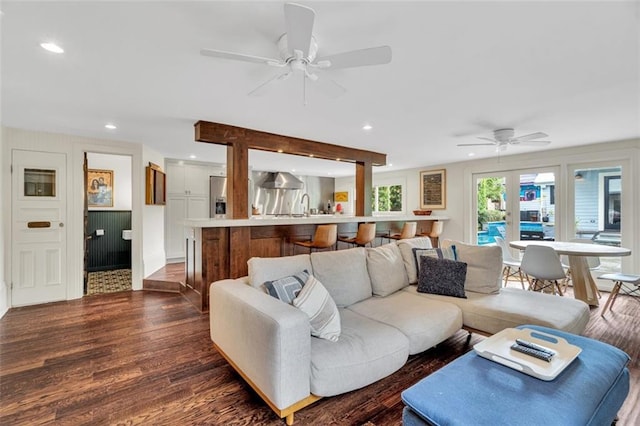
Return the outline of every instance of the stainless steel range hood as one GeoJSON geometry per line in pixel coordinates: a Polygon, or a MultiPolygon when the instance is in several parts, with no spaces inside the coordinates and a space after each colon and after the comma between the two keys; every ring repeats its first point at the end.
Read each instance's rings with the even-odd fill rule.
{"type": "Polygon", "coordinates": [[[269,172],[265,180],[259,185],[263,188],[270,189],[302,189],[304,185],[302,181],[290,173],[286,172],[269,172]]]}

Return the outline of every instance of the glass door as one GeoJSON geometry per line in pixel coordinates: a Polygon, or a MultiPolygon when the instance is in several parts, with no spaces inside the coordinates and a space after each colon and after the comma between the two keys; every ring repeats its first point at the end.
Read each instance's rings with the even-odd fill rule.
{"type": "Polygon", "coordinates": [[[508,242],[514,240],[555,240],[556,196],[556,177],[558,172],[557,168],[547,168],[545,169],[525,169],[491,173],[474,174],[477,230],[475,242],[480,245],[495,243],[495,237],[500,236],[508,242]]]}
{"type": "MultiPolygon", "coordinates": [[[[574,205],[573,220],[573,230],[568,234],[575,240],[581,242],[617,246],[621,246],[622,204],[623,193],[622,186],[622,166],[617,164],[599,164],[574,168],[573,177],[574,205]]],[[[590,268],[594,276],[606,273],[621,271],[622,261],[621,257],[603,257],[599,258],[589,259],[590,268]]],[[[598,282],[598,287],[607,288],[610,282],[598,282]]]]}

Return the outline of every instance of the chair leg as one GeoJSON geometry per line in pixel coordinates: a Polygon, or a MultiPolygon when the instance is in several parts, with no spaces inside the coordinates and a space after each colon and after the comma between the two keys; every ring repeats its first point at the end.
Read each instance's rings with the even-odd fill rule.
{"type": "Polygon", "coordinates": [[[508,276],[509,278],[508,272],[510,268],[509,266],[504,266],[503,269],[502,273],[503,277],[503,287],[507,287],[508,281],[508,276]]]}
{"type": "Polygon", "coordinates": [[[612,311],[613,303],[613,302],[617,296],[620,290],[621,284],[621,282],[617,281],[615,283],[613,288],[602,310],[601,311],[601,317],[604,317],[606,313],[607,308],[611,309],[612,311]]]}
{"type": "Polygon", "coordinates": [[[523,290],[525,290],[525,286],[524,283],[522,270],[519,268],[518,267],[519,280],[520,278],[521,285],[523,290]]]}
{"type": "Polygon", "coordinates": [[[563,296],[563,293],[561,289],[560,285],[556,279],[554,282],[556,287],[557,287],[558,294],[559,296],[563,296]]]}

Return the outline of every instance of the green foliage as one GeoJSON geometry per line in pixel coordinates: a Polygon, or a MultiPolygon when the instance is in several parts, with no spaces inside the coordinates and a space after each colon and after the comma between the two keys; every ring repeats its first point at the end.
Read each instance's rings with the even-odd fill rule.
{"type": "Polygon", "coordinates": [[[487,207],[489,200],[493,201],[497,201],[501,200],[503,189],[502,178],[484,178],[479,180],[478,185],[477,197],[478,215],[478,229],[482,229],[483,224],[492,221],[504,220],[504,213],[498,210],[489,210],[487,207]]]}
{"type": "Polygon", "coordinates": [[[393,186],[381,186],[373,188],[372,197],[372,207],[373,211],[384,212],[389,212],[402,211],[402,185],[395,185],[393,186]],[[376,192],[377,194],[377,207],[376,204],[376,192]]]}

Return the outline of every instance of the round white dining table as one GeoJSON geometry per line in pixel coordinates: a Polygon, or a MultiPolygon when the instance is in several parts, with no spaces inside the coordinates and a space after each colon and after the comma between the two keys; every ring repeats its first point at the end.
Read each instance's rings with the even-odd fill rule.
{"type": "Polygon", "coordinates": [[[592,277],[587,261],[586,257],[613,257],[628,256],[632,253],[630,249],[619,247],[588,243],[553,241],[520,240],[509,242],[511,247],[521,250],[525,250],[528,245],[538,245],[551,247],[560,255],[567,255],[568,257],[575,298],[584,301],[592,306],[599,306],[598,291],[595,282],[592,277]]]}

